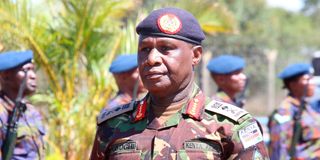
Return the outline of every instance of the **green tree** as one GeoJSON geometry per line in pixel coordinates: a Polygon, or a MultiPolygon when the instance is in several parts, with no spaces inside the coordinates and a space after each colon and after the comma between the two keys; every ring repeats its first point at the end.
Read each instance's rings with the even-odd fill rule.
{"type": "Polygon", "coordinates": [[[88,159],[89,154],[96,127],[96,116],[114,91],[116,87],[108,70],[111,60],[119,53],[132,53],[137,51],[137,36],[135,32],[135,25],[152,9],[167,5],[180,7],[191,11],[200,19],[201,25],[208,35],[212,35],[218,32],[225,32],[230,33],[235,32],[233,15],[223,5],[207,0],[199,0],[193,1],[189,0],[177,1],[146,1],[142,3],[135,0],[57,0],[39,1],[35,4],[27,0],[2,0],[0,4],[0,42],[6,50],[15,49],[32,49],[36,56],[35,60],[39,67],[39,76],[40,89],[38,93],[32,97],[33,101],[42,106],[49,106],[41,108],[45,116],[48,127],[48,135],[45,140],[49,143],[47,159],[88,159]]]}
{"type": "Polygon", "coordinates": [[[89,153],[94,135],[96,124],[95,118],[112,92],[114,87],[110,80],[111,77],[107,70],[108,66],[118,50],[122,36],[123,18],[128,12],[133,10],[139,5],[138,1],[114,0],[70,0],[48,1],[42,3],[37,6],[26,0],[12,1],[10,0],[0,1],[0,29],[1,35],[5,35],[0,38],[6,49],[25,49],[30,48],[36,53],[36,61],[40,66],[40,72],[44,73],[43,80],[47,83],[42,82],[44,86],[49,84],[50,88],[44,88],[41,93],[32,97],[34,101],[46,103],[49,107],[43,108],[48,126],[48,134],[47,141],[49,142],[48,159],[88,159],[89,153]],[[44,8],[39,12],[37,7],[44,8]]]}

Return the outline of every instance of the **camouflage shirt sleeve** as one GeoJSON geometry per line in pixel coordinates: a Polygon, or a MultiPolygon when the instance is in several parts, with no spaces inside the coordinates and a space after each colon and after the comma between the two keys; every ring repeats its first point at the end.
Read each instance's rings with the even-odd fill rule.
{"type": "Polygon", "coordinates": [[[106,158],[105,152],[108,147],[109,143],[111,143],[110,140],[115,133],[118,126],[124,122],[128,121],[131,117],[124,112],[126,112],[130,111],[133,109],[134,103],[129,103],[127,104],[118,106],[111,108],[103,109],[97,119],[98,126],[92,150],[90,159],[93,160],[102,160],[106,158]]]}
{"type": "MultiPolygon", "coordinates": [[[[101,136],[103,133],[103,129],[104,131],[103,127],[100,127],[98,126],[92,150],[90,159],[93,160],[101,160],[105,159],[105,154],[104,152],[107,147],[107,137],[101,136]]],[[[110,132],[107,133],[111,133],[111,129],[110,132]]]]}
{"type": "Polygon", "coordinates": [[[206,110],[212,113],[212,116],[215,117],[216,125],[221,126],[217,131],[221,136],[221,140],[223,147],[223,159],[269,159],[266,147],[264,143],[262,134],[262,130],[257,121],[246,111],[240,108],[230,104],[221,101],[211,100],[211,102],[206,106],[206,110]]]}
{"type": "Polygon", "coordinates": [[[0,102],[0,148],[1,146],[0,151],[0,160],[2,159],[2,150],[3,142],[5,137],[4,128],[4,118],[5,114],[3,113],[5,113],[5,109],[0,102]]]}
{"type": "MultiPolygon", "coordinates": [[[[291,121],[283,122],[279,123],[275,118],[280,118],[278,113],[276,113],[271,121],[270,126],[270,135],[271,139],[270,146],[270,154],[271,158],[280,159],[286,159],[286,157],[289,157],[289,153],[287,151],[287,146],[289,146],[292,138],[292,136],[288,134],[288,130],[291,130],[292,126],[290,122],[291,121]]],[[[282,116],[283,118],[280,119],[284,120],[287,118],[282,116]]]]}
{"type": "Polygon", "coordinates": [[[268,153],[265,144],[263,140],[262,131],[258,123],[255,119],[253,119],[251,115],[247,114],[238,120],[239,124],[235,125],[235,129],[233,133],[232,140],[234,147],[233,151],[231,155],[228,159],[269,159],[268,153]]]}

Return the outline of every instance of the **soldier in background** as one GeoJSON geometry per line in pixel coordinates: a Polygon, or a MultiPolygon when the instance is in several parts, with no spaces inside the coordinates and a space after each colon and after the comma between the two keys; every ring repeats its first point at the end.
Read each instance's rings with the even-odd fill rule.
{"type": "Polygon", "coordinates": [[[232,104],[242,108],[245,102],[244,95],[246,84],[247,77],[246,76],[243,72],[243,68],[245,67],[245,60],[242,58],[238,56],[232,55],[221,55],[210,60],[207,66],[207,68],[210,72],[212,78],[216,84],[218,89],[216,94],[212,97],[215,99],[221,100],[224,102],[232,104]]]}
{"type": "Polygon", "coordinates": [[[18,122],[17,134],[17,138],[16,143],[14,147],[12,159],[22,159],[29,160],[40,159],[44,159],[44,143],[43,138],[45,134],[44,127],[42,123],[42,118],[40,114],[30,103],[26,98],[28,96],[34,93],[36,90],[37,83],[36,82],[36,77],[34,64],[32,63],[33,55],[32,51],[24,51],[20,52],[14,51],[6,52],[0,54],[0,84],[1,88],[0,95],[0,134],[1,158],[5,153],[2,152],[4,147],[4,143],[7,139],[6,140],[6,135],[8,127],[8,122],[9,116],[12,116],[12,112],[15,107],[15,100],[18,94],[19,88],[25,78],[26,82],[26,86],[23,94],[22,101],[26,106],[26,110],[22,114],[18,122]]]}
{"type": "Polygon", "coordinates": [[[267,153],[260,130],[256,121],[244,110],[230,104],[206,98],[194,81],[194,67],[201,61],[202,49],[201,43],[205,36],[198,22],[190,12],[176,8],[162,8],[152,12],[137,26],[136,30],[139,35],[138,54],[138,61],[139,71],[144,85],[149,91],[146,97],[141,100],[103,111],[98,118],[98,126],[91,156],[91,160],[118,159],[212,159],[268,159],[267,153]]]}
{"type": "Polygon", "coordinates": [[[139,98],[143,97],[146,93],[146,90],[143,85],[138,72],[137,54],[132,54],[128,55],[121,55],[116,58],[112,63],[109,69],[109,70],[113,75],[115,79],[116,83],[118,87],[118,91],[116,96],[110,100],[105,108],[114,107],[128,103],[135,98],[139,98]]]}
{"type": "Polygon", "coordinates": [[[307,102],[305,98],[310,97],[314,94],[314,85],[312,81],[310,81],[312,77],[312,67],[308,64],[298,63],[287,66],[278,76],[279,78],[283,80],[284,86],[289,92],[287,97],[282,101],[280,105],[272,115],[269,121],[270,135],[271,139],[270,144],[270,155],[271,159],[279,160],[290,159],[302,159],[307,160],[316,159],[320,159],[320,114],[314,111],[307,102]]]}
{"type": "Polygon", "coordinates": [[[311,61],[314,69],[314,75],[313,80],[316,86],[315,88],[315,92],[314,96],[311,97],[311,101],[310,104],[313,109],[320,113],[320,51],[316,51],[313,55],[313,57],[311,61]]]}

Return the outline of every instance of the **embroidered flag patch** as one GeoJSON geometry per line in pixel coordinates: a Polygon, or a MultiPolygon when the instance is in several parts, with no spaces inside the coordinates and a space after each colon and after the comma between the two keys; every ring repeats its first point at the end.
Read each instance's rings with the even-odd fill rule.
{"type": "Polygon", "coordinates": [[[262,141],[263,141],[263,137],[257,124],[258,123],[253,123],[240,130],[238,131],[241,142],[243,145],[245,149],[258,143],[262,141]]]}

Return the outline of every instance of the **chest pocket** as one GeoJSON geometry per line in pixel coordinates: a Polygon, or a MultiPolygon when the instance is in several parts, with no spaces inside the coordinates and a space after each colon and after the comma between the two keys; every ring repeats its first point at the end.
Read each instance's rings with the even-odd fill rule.
{"type": "Polygon", "coordinates": [[[141,157],[142,153],[141,151],[137,149],[137,145],[136,142],[132,141],[127,141],[120,143],[111,145],[108,149],[109,156],[108,156],[110,160],[139,160],[143,157],[141,157]]]}
{"type": "Polygon", "coordinates": [[[207,160],[209,159],[214,160],[212,159],[217,160],[221,159],[222,153],[222,148],[220,144],[220,143],[211,140],[203,139],[194,139],[196,140],[192,140],[184,142],[183,147],[183,149],[178,151],[177,156],[177,160],[195,159],[200,160],[207,160]]]}

